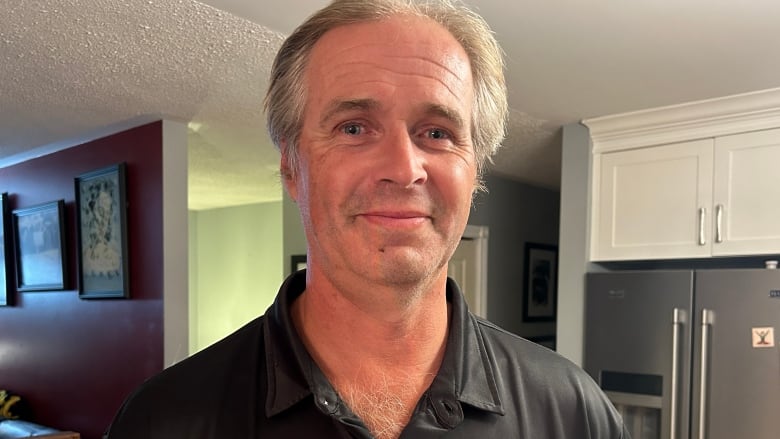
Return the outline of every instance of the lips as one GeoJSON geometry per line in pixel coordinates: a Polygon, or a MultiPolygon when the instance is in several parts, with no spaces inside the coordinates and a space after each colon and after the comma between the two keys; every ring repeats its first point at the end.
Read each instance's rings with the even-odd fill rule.
{"type": "Polygon", "coordinates": [[[429,221],[431,217],[429,214],[417,211],[397,211],[370,211],[359,214],[358,217],[363,219],[369,223],[389,228],[414,228],[429,221]]]}

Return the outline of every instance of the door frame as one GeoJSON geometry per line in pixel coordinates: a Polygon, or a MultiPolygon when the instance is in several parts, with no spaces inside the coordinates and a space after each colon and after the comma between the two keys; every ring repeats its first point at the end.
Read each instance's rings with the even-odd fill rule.
{"type": "Polygon", "coordinates": [[[476,241],[477,252],[476,281],[477,289],[474,293],[476,300],[471,310],[472,313],[483,318],[487,318],[488,304],[488,248],[489,226],[467,225],[461,239],[476,241]]]}

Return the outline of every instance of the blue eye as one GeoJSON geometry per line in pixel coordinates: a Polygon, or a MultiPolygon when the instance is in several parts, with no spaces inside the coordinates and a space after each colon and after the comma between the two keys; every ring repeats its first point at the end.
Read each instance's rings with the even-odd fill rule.
{"type": "Polygon", "coordinates": [[[347,124],[341,127],[342,132],[348,135],[357,135],[362,134],[363,130],[363,129],[360,125],[356,124],[352,123],[354,124],[347,124]]]}
{"type": "Polygon", "coordinates": [[[428,137],[435,140],[440,140],[447,139],[450,137],[447,132],[441,129],[437,129],[436,128],[428,130],[428,137]]]}

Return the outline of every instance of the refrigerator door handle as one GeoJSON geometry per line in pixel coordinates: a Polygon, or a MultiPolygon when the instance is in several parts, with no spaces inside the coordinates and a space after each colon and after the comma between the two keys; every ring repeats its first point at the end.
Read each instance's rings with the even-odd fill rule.
{"type": "Polygon", "coordinates": [[[680,332],[686,319],[686,314],[685,310],[678,308],[674,308],[672,319],[672,361],[670,407],[670,439],[677,439],[678,423],[679,410],[677,406],[679,399],[679,364],[680,358],[679,354],[680,332]]]}
{"type": "Polygon", "coordinates": [[[706,439],[706,417],[707,395],[707,387],[709,371],[708,366],[710,330],[713,322],[713,311],[703,308],[702,313],[701,342],[701,363],[699,400],[698,439],[706,439]]]}

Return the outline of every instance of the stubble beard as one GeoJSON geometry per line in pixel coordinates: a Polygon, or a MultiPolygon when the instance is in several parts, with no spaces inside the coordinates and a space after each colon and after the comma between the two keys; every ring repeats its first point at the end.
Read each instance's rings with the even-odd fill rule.
{"type": "Polygon", "coordinates": [[[369,194],[353,194],[340,208],[347,220],[346,226],[352,228],[361,228],[359,213],[369,211],[376,206],[414,206],[428,215],[430,233],[421,236],[417,230],[411,232],[387,230],[372,227],[357,229],[364,234],[363,241],[369,243],[363,251],[349,256],[353,258],[359,257],[363,259],[352,263],[358,266],[366,278],[373,278],[378,282],[405,292],[402,300],[411,301],[437,278],[445,267],[457,244],[452,237],[448,239],[446,230],[441,230],[436,222],[450,214],[440,199],[419,189],[380,188],[369,194]]]}

